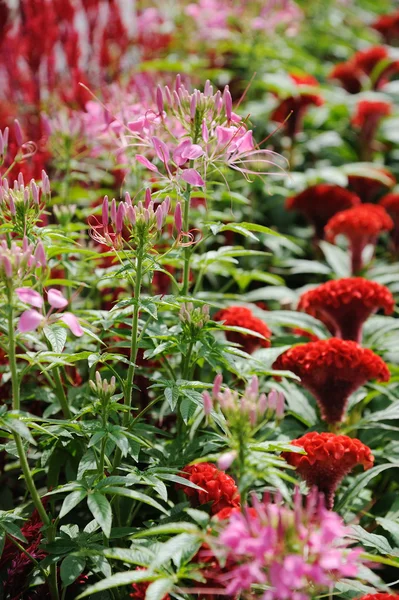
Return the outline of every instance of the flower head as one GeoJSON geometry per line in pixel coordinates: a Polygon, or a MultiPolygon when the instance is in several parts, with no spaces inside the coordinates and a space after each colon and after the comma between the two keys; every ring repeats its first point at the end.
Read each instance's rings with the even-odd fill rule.
{"type": "Polygon", "coordinates": [[[360,204],[360,198],[353,193],[340,186],[333,184],[317,184],[306,189],[300,193],[287,199],[285,207],[289,210],[295,210],[301,212],[306,218],[315,228],[316,237],[320,239],[323,235],[324,227],[332,216],[341,211],[360,204]]]}
{"type": "Polygon", "coordinates": [[[307,504],[303,508],[301,497],[296,493],[294,510],[280,504],[279,498],[273,503],[267,498],[261,503],[254,498],[254,507],[241,512],[234,512],[220,531],[216,546],[221,557],[232,562],[232,566],[227,573],[220,575],[220,581],[224,583],[226,596],[231,597],[252,591],[255,585],[268,586],[261,598],[265,600],[307,600],[330,589],[336,580],[342,577],[356,577],[360,564],[360,549],[350,549],[345,536],[349,533],[340,516],[327,510],[317,493],[314,489],[307,497],[307,504]]]}
{"type": "Polygon", "coordinates": [[[360,100],[356,106],[356,111],[352,118],[352,124],[357,127],[362,128],[369,126],[370,120],[376,121],[378,122],[382,118],[391,114],[392,106],[390,102],[384,101],[374,101],[363,99],[365,100],[360,100]]]}
{"type": "Polygon", "coordinates": [[[399,193],[394,193],[385,194],[379,201],[379,203],[385,209],[392,219],[394,224],[394,228],[392,232],[392,238],[394,247],[397,251],[399,248],[399,193]]]}
{"type": "Polygon", "coordinates": [[[280,355],[274,363],[273,368],[283,370],[290,370],[301,378],[302,385],[314,395],[321,411],[321,417],[329,423],[335,423],[343,420],[347,403],[350,395],[369,380],[388,381],[390,377],[388,367],[382,359],[369,349],[363,348],[355,342],[333,338],[295,346],[280,355]]]}
{"type": "Polygon", "coordinates": [[[382,206],[371,204],[363,204],[338,213],[329,220],[325,227],[325,231],[327,240],[333,243],[337,235],[343,235],[347,237],[351,250],[352,272],[354,274],[358,273],[362,268],[362,254],[365,247],[370,244],[375,246],[378,237],[382,232],[391,230],[394,225],[391,218],[382,206]]]}
{"type": "Polygon", "coordinates": [[[327,508],[332,510],[335,492],[342,479],[347,475],[358,465],[362,465],[366,471],[373,466],[374,458],[369,447],[358,440],[344,435],[339,435],[332,433],[323,433],[311,432],[291,442],[292,445],[306,450],[306,455],[299,454],[294,452],[284,452],[282,455],[289,464],[295,467],[300,475],[306,482],[309,487],[315,486],[324,494],[327,508]]]}
{"type": "Polygon", "coordinates": [[[182,490],[195,506],[212,502],[211,509],[211,513],[215,514],[224,509],[230,507],[238,507],[240,506],[238,489],[233,479],[224,472],[219,470],[209,462],[186,466],[182,471],[181,475],[193,483],[202,488],[202,490],[195,489],[191,487],[178,484],[177,487],[182,490]]]}
{"type": "Polygon", "coordinates": [[[232,327],[239,327],[254,331],[263,337],[253,336],[249,333],[233,331],[226,331],[226,337],[229,342],[239,344],[248,354],[252,354],[255,350],[261,347],[266,348],[270,346],[270,342],[271,332],[265,323],[260,319],[254,316],[251,310],[245,307],[237,306],[231,306],[221,310],[214,315],[213,319],[216,321],[223,321],[225,326],[232,327]]]}
{"type": "MultiPolygon", "coordinates": [[[[398,10],[390,14],[382,15],[370,26],[380,33],[383,38],[385,42],[391,45],[399,40],[399,10],[398,10]]],[[[375,600],[379,600],[377,597],[375,600]]]]}
{"type": "Polygon", "coordinates": [[[325,322],[327,326],[333,326],[333,335],[338,338],[361,342],[362,326],[369,316],[382,308],[386,314],[392,314],[395,303],[392,294],[386,287],[376,282],[370,281],[360,277],[347,278],[331,281],[320,285],[314,289],[304,293],[301,297],[297,308],[325,322]]]}
{"type": "Polygon", "coordinates": [[[352,61],[337,63],[329,74],[329,79],[337,80],[341,83],[342,87],[351,94],[356,94],[360,92],[362,88],[362,78],[363,74],[361,69],[352,61]]]}
{"type": "Polygon", "coordinates": [[[373,165],[372,169],[375,175],[376,176],[368,175],[367,171],[363,174],[355,174],[353,173],[348,175],[348,185],[349,189],[359,196],[364,204],[373,201],[377,195],[395,186],[396,180],[392,173],[387,168],[373,165]]]}
{"type": "Polygon", "coordinates": [[[372,46],[356,52],[351,59],[343,63],[336,65],[330,74],[330,78],[339,80],[344,88],[350,93],[359,93],[363,87],[364,81],[370,80],[373,89],[380,89],[388,81],[390,76],[399,71],[399,61],[395,60],[391,58],[387,48],[383,46],[372,46]],[[376,75],[376,68],[381,65],[381,68],[376,75]]]}
{"type": "Polygon", "coordinates": [[[393,594],[380,592],[380,593],[367,594],[363,596],[358,598],[357,600],[399,600],[399,595],[397,594],[393,594]]]}

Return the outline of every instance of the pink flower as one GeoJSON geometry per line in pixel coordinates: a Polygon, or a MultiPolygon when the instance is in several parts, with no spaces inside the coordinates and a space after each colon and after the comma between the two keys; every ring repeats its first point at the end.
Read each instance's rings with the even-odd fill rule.
{"type": "Polygon", "coordinates": [[[25,287],[21,288],[17,288],[15,291],[19,299],[23,302],[32,306],[39,308],[43,307],[43,299],[41,295],[36,291],[30,288],[25,287]]]}
{"type": "Polygon", "coordinates": [[[206,186],[204,181],[198,172],[194,169],[190,168],[182,171],[181,178],[186,182],[193,186],[200,187],[206,186]]]}
{"type": "Polygon", "coordinates": [[[69,312],[64,312],[60,318],[60,320],[64,322],[69,328],[73,334],[77,337],[81,337],[84,333],[83,329],[81,327],[77,318],[73,314],[69,312]]]}
{"type": "Polygon", "coordinates": [[[45,318],[44,316],[34,309],[30,309],[23,312],[19,319],[18,326],[18,330],[23,333],[36,330],[41,324],[45,318]]]}
{"type": "Polygon", "coordinates": [[[60,291],[54,288],[52,288],[48,290],[47,294],[47,298],[49,303],[52,307],[57,309],[61,309],[66,307],[68,303],[68,301],[63,295],[60,291]]]}
{"type": "Polygon", "coordinates": [[[136,155],[136,160],[148,169],[153,172],[158,172],[158,168],[145,157],[142,155],[138,155],[140,154],[136,155]]]}

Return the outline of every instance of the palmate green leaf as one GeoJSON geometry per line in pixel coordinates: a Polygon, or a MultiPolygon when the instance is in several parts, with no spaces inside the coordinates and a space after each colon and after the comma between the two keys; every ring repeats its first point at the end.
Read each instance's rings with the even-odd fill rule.
{"type": "Polygon", "coordinates": [[[87,501],[88,507],[91,513],[103,531],[106,537],[109,538],[111,530],[112,522],[112,511],[111,506],[107,498],[102,494],[98,492],[93,492],[88,495],[87,501]]]}
{"type": "Polygon", "coordinates": [[[86,597],[99,592],[144,581],[155,581],[161,577],[158,575],[150,575],[145,571],[140,571],[135,570],[118,573],[113,575],[88,587],[83,593],[77,596],[75,600],[79,600],[86,597]]]}
{"type": "Polygon", "coordinates": [[[162,600],[172,589],[174,585],[173,579],[165,578],[161,578],[151,583],[147,589],[145,597],[145,600],[162,600]]]}
{"type": "Polygon", "coordinates": [[[43,332],[45,336],[50,343],[52,350],[57,353],[61,354],[64,348],[67,337],[67,331],[65,328],[55,325],[49,326],[44,327],[43,332]]]}
{"type": "Polygon", "coordinates": [[[386,470],[394,468],[399,468],[399,463],[390,463],[388,464],[378,465],[359,475],[355,480],[348,488],[340,500],[336,504],[334,508],[337,512],[350,505],[356,498],[361,490],[367,486],[372,480],[386,470]]]}
{"type": "Polygon", "coordinates": [[[83,557],[73,555],[69,555],[62,561],[60,569],[60,574],[63,586],[66,587],[74,582],[84,570],[86,566],[86,559],[83,557]]]}

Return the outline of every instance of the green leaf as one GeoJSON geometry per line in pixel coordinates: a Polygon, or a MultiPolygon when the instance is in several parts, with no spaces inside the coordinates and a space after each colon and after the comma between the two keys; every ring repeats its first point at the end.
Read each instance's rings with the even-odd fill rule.
{"type": "Polygon", "coordinates": [[[87,493],[88,492],[84,489],[74,491],[67,496],[66,496],[64,500],[60,511],[59,518],[63,518],[67,514],[74,508],[86,497],[87,493]]]}
{"type": "Polygon", "coordinates": [[[108,487],[104,487],[104,493],[117,495],[129,498],[149,505],[159,510],[165,514],[168,514],[167,510],[160,504],[155,500],[146,494],[139,492],[123,487],[117,487],[112,486],[108,487]]]}
{"type": "Polygon", "coordinates": [[[48,326],[44,327],[43,331],[45,336],[50,343],[53,351],[57,353],[61,354],[64,348],[67,337],[67,331],[65,328],[58,326],[54,325],[52,326],[48,326]]]}
{"type": "Polygon", "coordinates": [[[109,502],[106,497],[98,492],[95,492],[88,495],[88,499],[87,501],[89,509],[95,519],[100,526],[103,531],[105,536],[109,538],[111,530],[112,522],[112,511],[111,506],[109,502]]]}
{"type": "MultiPolygon", "coordinates": [[[[134,538],[144,538],[149,536],[168,535],[176,533],[186,533],[191,531],[199,533],[197,526],[192,523],[188,522],[181,521],[181,522],[172,523],[168,523],[163,525],[159,525],[139,532],[133,535],[134,538]]],[[[202,512],[201,510],[196,512],[202,512]]],[[[209,514],[208,517],[209,522],[209,514]]]]}
{"type": "Polygon", "coordinates": [[[81,594],[75,600],[79,600],[92,594],[102,591],[143,581],[153,581],[160,577],[156,576],[150,576],[147,571],[140,571],[134,570],[115,574],[90,586],[81,594]]]}
{"type": "Polygon", "coordinates": [[[162,600],[172,589],[174,584],[172,580],[167,578],[163,578],[155,581],[150,584],[146,591],[145,600],[162,600]]]}
{"type": "Polygon", "coordinates": [[[37,445],[29,430],[26,424],[22,422],[19,418],[12,417],[9,415],[6,416],[8,417],[2,421],[6,426],[9,429],[13,432],[18,434],[18,435],[32,444],[37,445]]]}
{"type": "Polygon", "coordinates": [[[365,547],[369,547],[373,548],[378,551],[379,554],[387,555],[391,555],[393,551],[387,539],[383,536],[370,533],[360,526],[354,525],[350,527],[351,529],[350,537],[361,543],[365,547]]]}
{"type": "Polygon", "coordinates": [[[395,544],[399,546],[399,523],[387,518],[377,517],[376,522],[382,527],[389,533],[390,533],[395,542],[395,544]]]}
{"type": "Polygon", "coordinates": [[[370,481],[386,470],[393,468],[399,468],[399,463],[388,463],[390,464],[385,464],[374,467],[364,473],[360,474],[350,486],[334,508],[334,510],[339,511],[346,507],[358,497],[360,491],[368,485],[370,481]]]}
{"type": "Polygon", "coordinates": [[[72,555],[69,555],[62,561],[60,569],[60,574],[63,585],[65,587],[72,584],[83,571],[86,565],[86,558],[72,555]]]}
{"type": "Polygon", "coordinates": [[[166,542],[159,546],[154,559],[152,563],[152,567],[158,567],[172,560],[176,566],[179,566],[179,561],[181,560],[181,556],[186,552],[191,552],[197,545],[201,543],[199,535],[191,534],[184,532],[170,539],[166,542]]]}
{"type": "Polygon", "coordinates": [[[178,400],[179,396],[179,392],[178,388],[174,387],[166,387],[164,391],[164,396],[168,403],[171,410],[172,411],[174,411],[176,407],[178,400]]]}

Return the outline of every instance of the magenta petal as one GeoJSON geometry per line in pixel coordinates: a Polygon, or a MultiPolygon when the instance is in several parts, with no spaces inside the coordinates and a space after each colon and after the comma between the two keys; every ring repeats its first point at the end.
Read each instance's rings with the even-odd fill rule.
{"type": "Polygon", "coordinates": [[[156,166],[150,162],[147,158],[142,155],[136,155],[136,160],[144,166],[151,171],[156,172],[158,172],[158,170],[156,166]]]}
{"type": "Polygon", "coordinates": [[[68,303],[68,301],[59,290],[52,288],[48,290],[47,294],[47,298],[49,303],[53,308],[60,309],[65,307],[68,303]]]}
{"type": "Polygon", "coordinates": [[[36,291],[31,288],[25,287],[15,289],[18,299],[25,303],[38,308],[42,307],[43,303],[43,299],[41,295],[36,291]]]}
{"type": "Polygon", "coordinates": [[[197,186],[202,187],[206,184],[198,172],[194,169],[187,169],[181,172],[181,178],[188,183],[194,186],[197,186]]]}
{"type": "Polygon", "coordinates": [[[40,325],[44,318],[42,314],[37,311],[33,309],[28,310],[23,312],[19,319],[18,328],[19,332],[25,332],[34,331],[40,325]]]}
{"type": "Polygon", "coordinates": [[[78,320],[76,316],[69,312],[65,312],[60,318],[60,320],[64,322],[75,336],[80,337],[84,334],[84,332],[80,325],[78,320]]]}

